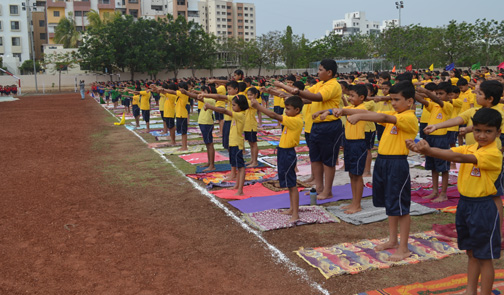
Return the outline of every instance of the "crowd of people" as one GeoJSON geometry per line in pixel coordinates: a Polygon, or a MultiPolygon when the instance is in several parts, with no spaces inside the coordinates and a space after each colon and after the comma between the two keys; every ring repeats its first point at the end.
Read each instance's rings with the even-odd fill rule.
{"type": "Polygon", "coordinates": [[[158,104],[164,126],[163,133],[169,133],[172,145],[176,143],[176,134],[181,134],[181,150],[187,150],[187,131],[193,103],[197,103],[198,121],[208,154],[207,172],[215,169],[215,150],[213,144],[213,129],[217,124],[224,148],[228,150],[232,169],[229,179],[236,180],[237,194],[243,194],[246,167],[258,166],[257,132],[261,130],[264,116],[275,119],[282,131],[277,154],[279,186],[288,188],[291,200],[290,207],[285,213],[291,216],[291,222],[298,219],[299,193],[296,187],[296,148],[303,132],[309,149],[312,177],[309,181],[314,184],[319,199],[332,198],[332,188],[339,152],[343,148],[344,169],[349,173],[353,197],[345,212],[350,215],[360,211],[364,184],[363,177],[372,176],[373,204],[377,207],[385,207],[389,222],[389,239],[374,250],[396,249],[390,260],[399,261],[409,257],[408,240],[410,226],[411,182],[407,157],[410,151],[426,155],[425,169],[432,171],[433,193],[425,197],[433,202],[447,201],[448,171],[460,162],[458,189],[461,195],[456,216],[459,248],[468,251],[468,294],[475,294],[480,274],[482,294],[490,294],[493,281],[493,260],[500,257],[502,214],[504,189],[502,173],[502,134],[504,106],[503,94],[504,72],[493,71],[485,67],[476,71],[456,69],[441,71],[374,72],[339,74],[335,60],[321,60],[317,75],[307,74],[258,77],[245,77],[243,71],[236,70],[232,79],[221,78],[181,79],[93,83],[90,90],[106,104],[123,105],[127,113],[132,113],[139,128],[141,114],[149,131],[151,98],[158,104]],[[244,163],[244,141],[249,142],[251,160],[244,163]],[[378,143],[378,156],[371,172],[372,152],[378,143]],[[437,181],[441,175],[441,186],[437,181]]]}

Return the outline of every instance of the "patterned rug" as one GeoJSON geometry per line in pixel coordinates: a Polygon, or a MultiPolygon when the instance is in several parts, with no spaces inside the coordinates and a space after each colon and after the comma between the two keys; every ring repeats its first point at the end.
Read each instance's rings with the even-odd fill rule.
{"type": "Polygon", "coordinates": [[[438,239],[438,235],[433,231],[428,232],[413,234],[409,236],[409,248],[412,254],[409,258],[398,262],[394,262],[388,261],[388,257],[394,253],[396,249],[391,249],[378,252],[374,251],[375,246],[388,240],[388,238],[383,239],[365,240],[355,243],[343,243],[328,247],[306,248],[302,248],[295,252],[310,265],[318,269],[326,279],[335,276],[346,274],[356,274],[364,271],[402,265],[413,264],[423,261],[442,259],[450,255],[465,253],[458,249],[456,243],[452,242],[442,242],[438,239]]]}
{"type": "Polygon", "coordinates": [[[242,219],[254,227],[262,231],[266,231],[293,227],[297,225],[301,225],[319,223],[319,224],[326,223],[336,223],[340,220],[331,214],[322,207],[316,206],[301,206],[299,209],[299,220],[293,222],[289,222],[291,216],[281,213],[285,210],[273,209],[259,212],[249,213],[245,213],[242,215],[242,219]]]}
{"type": "MultiPolygon", "coordinates": [[[[204,153],[195,153],[183,155],[178,156],[191,164],[196,164],[207,163],[208,161],[208,157],[206,152],[202,152],[204,153]]],[[[215,153],[215,157],[214,161],[217,162],[223,161],[227,161],[230,159],[218,153],[215,153]]]]}
{"type": "MultiPolygon", "coordinates": [[[[213,172],[197,174],[191,174],[185,175],[191,178],[203,181],[206,185],[227,187],[235,185],[235,181],[224,181],[230,172],[229,170],[224,172],[213,172]]],[[[251,183],[253,183],[273,179],[277,176],[276,168],[266,167],[261,168],[246,168],[246,173],[245,180],[251,183]]]]}
{"type": "MultiPolygon", "coordinates": [[[[404,285],[360,293],[357,295],[416,295],[439,294],[451,295],[456,294],[464,294],[467,286],[467,274],[457,274],[443,279],[421,283],[419,282],[408,285],[404,285]]],[[[492,294],[498,295],[504,293],[504,270],[500,269],[495,269],[495,277],[492,294]]]]}
{"type": "MultiPolygon", "coordinates": [[[[309,155],[303,154],[297,154],[297,166],[310,165],[310,160],[309,155]]],[[[273,157],[264,157],[260,159],[263,162],[267,163],[276,167],[277,165],[277,157],[275,156],[271,156],[273,157]]]]}

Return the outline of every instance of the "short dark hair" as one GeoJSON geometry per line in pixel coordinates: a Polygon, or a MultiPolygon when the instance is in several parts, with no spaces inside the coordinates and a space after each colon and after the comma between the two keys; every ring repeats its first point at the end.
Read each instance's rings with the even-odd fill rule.
{"type": "Polygon", "coordinates": [[[413,78],[413,77],[412,73],[408,72],[404,73],[397,75],[396,80],[395,78],[396,82],[405,81],[409,81],[411,82],[413,78]]]}
{"type": "Polygon", "coordinates": [[[226,88],[229,87],[233,88],[234,89],[239,89],[239,87],[238,82],[234,81],[230,81],[226,83],[226,88]]]}
{"type": "Polygon", "coordinates": [[[426,89],[430,91],[433,91],[437,89],[437,84],[433,82],[429,82],[431,83],[427,83],[425,86],[425,90],[426,89]]]}
{"type": "Polygon", "coordinates": [[[301,81],[295,81],[293,84],[293,86],[301,90],[304,90],[305,88],[305,86],[303,82],[301,81]]]}
{"type": "Polygon", "coordinates": [[[414,98],[415,94],[415,88],[411,81],[405,80],[407,81],[402,81],[398,83],[396,83],[391,87],[390,92],[392,94],[399,94],[403,96],[405,99],[414,98]]]}
{"type": "Polygon", "coordinates": [[[286,80],[294,82],[296,82],[296,77],[295,76],[291,74],[292,75],[289,75],[286,79],[286,80]]]}
{"type": "Polygon", "coordinates": [[[442,82],[437,85],[436,90],[442,90],[446,92],[448,94],[452,92],[452,86],[451,82],[442,82]]]}
{"type": "Polygon", "coordinates": [[[244,73],[241,69],[240,69],[238,69],[234,71],[234,74],[240,75],[243,79],[244,73]]]}
{"type": "Polygon", "coordinates": [[[477,111],[476,112],[472,118],[473,124],[474,125],[480,124],[492,127],[496,127],[498,131],[499,130],[501,126],[502,122],[502,116],[500,112],[494,109],[490,108],[482,108],[477,111]]]}
{"type": "Polygon", "coordinates": [[[325,59],[320,62],[320,65],[327,71],[331,70],[332,72],[333,78],[335,74],[336,75],[338,67],[336,62],[334,60],[330,59],[325,59]]]}
{"type": "Polygon", "coordinates": [[[290,97],[286,99],[284,103],[286,106],[289,105],[295,108],[295,109],[298,108],[301,110],[302,109],[304,104],[302,100],[299,96],[295,95],[294,96],[290,96],[290,97]]]}
{"type": "Polygon", "coordinates": [[[188,84],[185,82],[180,82],[178,85],[179,90],[181,88],[187,90],[188,90],[188,84]]]}
{"type": "Polygon", "coordinates": [[[378,90],[377,86],[375,85],[377,84],[366,83],[365,85],[368,90],[371,91],[371,96],[375,96],[377,94],[378,90]]]}
{"type": "Polygon", "coordinates": [[[392,85],[390,81],[386,81],[382,83],[382,86],[385,86],[383,85],[390,87],[388,88],[392,87],[392,85]]]}
{"type": "Polygon", "coordinates": [[[458,80],[456,84],[458,86],[463,86],[468,85],[468,81],[464,78],[462,78],[458,80]]]}
{"type": "Polygon", "coordinates": [[[169,87],[165,87],[168,89],[173,90],[175,91],[179,89],[178,88],[176,84],[175,83],[171,83],[167,86],[169,87]]]}
{"type": "Polygon", "coordinates": [[[244,111],[248,109],[249,107],[247,99],[244,95],[236,95],[233,99],[233,100],[239,107],[241,111],[244,111]]]}
{"type": "Polygon", "coordinates": [[[459,87],[457,86],[453,86],[452,84],[452,93],[454,93],[459,94],[461,91],[459,87]]]}
{"type": "Polygon", "coordinates": [[[500,101],[503,91],[503,84],[495,80],[488,80],[483,82],[480,85],[480,91],[484,92],[485,98],[486,99],[490,99],[488,98],[493,97],[492,105],[497,105],[500,101]]]}
{"type": "Polygon", "coordinates": [[[244,79],[243,82],[251,84],[252,83],[252,79],[249,77],[248,77],[244,79]]]}
{"type": "Polygon", "coordinates": [[[238,82],[239,93],[240,92],[244,92],[246,90],[247,86],[245,82],[238,82]]]}
{"type": "Polygon", "coordinates": [[[349,91],[354,91],[359,96],[364,96],[364,98],[366,98],[368,93],[368,88],[363,84],[358,84],[356,85],[349,85],[349,91]]]}
{"type": "Polygon", "coordinates": [[[250,87],[247,91],[247,92],[251,92],[252,94],[257,95],[259,94],[259,90],[258,92],[257,88],[253,87],[250,87]]]}

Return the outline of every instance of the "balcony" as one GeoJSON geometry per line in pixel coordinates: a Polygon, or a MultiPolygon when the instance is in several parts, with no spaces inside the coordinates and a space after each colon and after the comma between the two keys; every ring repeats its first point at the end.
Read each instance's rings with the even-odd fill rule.
{"type": "Polygon", "coordinates": [[[115,4],[113,0],[98,0],[98,9],[115,9],[115,4]]]}
{"type": "Polygon", "coordinates": [[[66,2],[63,0],[47,0],[47,6],[48,8],[53,7],[59,7],[66,8],[66,2]]]}
{"type": "Polygon", "coordinates": [[[73,3],[74,7],[74,11],[75,10],[89,11],[91,8],[91,3],[88,1],[74,1],[73,3]]]}

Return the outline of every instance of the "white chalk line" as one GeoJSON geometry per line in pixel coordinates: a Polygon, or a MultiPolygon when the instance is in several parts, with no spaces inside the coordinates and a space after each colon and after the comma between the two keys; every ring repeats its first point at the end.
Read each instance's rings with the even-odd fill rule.
{"type": "MultiPolygon", "coordinates": [[[[214,195],[210,193],[204,188],[200,186],[197,182],[192,179],[187,177],[182,170],[181,170],[169,159],[163,154],[156,149],[153,149],[160,157],[174,168],[176,172],[185,178],[193,187],[195,189],[208,198],[211,202],[224,211],[225,214],[236,222],[244,229],[258,238],[270,252],[276,263],[281,264],[287,267],[289,271],[295,273],[310,284],[311,287],[319,291],[323,294],[329,295],[330,293],[327,289],[323,288],[319,283],[312,281],[305,270],[299,267],[282,252],[276,247],[272,245],[264,238],[260,232],[252,228],[229,209],[222,204],[214,195]]],[[[148,145],[148,142],[137,133],[125,127],[125,129],[131,132],[141,140],[144,144],[148,145]]],[[[113,114],[111,111],[100,104],[108,112],[119,121],[121,120],[113,114]]]]}

